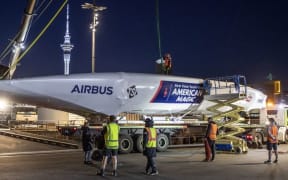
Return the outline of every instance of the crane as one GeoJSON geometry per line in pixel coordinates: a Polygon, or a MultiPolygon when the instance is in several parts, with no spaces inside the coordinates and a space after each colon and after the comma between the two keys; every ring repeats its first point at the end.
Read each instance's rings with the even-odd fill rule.
{"type": "Polygon", "coordinates": [[[19,57],[22,50],[24,48],[24,44],[27,36],[29,32],[30,27],[33,17],[33,12],[35,7],[36,1],[37,0],[28,0],[28,1],[24,14],[20,28],[19,32],[16,37],[14,42],[13,47],[12,53],[9,62],[9,73],[6,74],[6,78],[12,79],[14,72],[15,72],[18,58],[19,57]]]}

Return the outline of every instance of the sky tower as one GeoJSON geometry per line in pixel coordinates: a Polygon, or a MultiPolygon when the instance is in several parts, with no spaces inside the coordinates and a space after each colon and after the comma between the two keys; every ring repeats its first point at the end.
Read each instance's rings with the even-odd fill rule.
{"type": "Polygon", "coordinates": [[[64,43],[60,45],[63,51],[64,55],[64,73],[65,75],[69,75],[70,67],[70,62],[71,50],[72,50],[74,46],[70,41],[71,37],[69,31],[69,4],[67,4],[67,8],[66,23],[66,32],[64,36],[64,43]]]}

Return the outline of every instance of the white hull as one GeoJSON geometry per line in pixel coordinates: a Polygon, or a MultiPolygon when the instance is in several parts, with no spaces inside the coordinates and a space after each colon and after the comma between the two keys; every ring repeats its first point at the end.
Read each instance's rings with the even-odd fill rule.
{"type": "MultiPolygon", "coordinates": [[[[42,77],[0,81],[0,96],[5,97],[14,101],[72,112],[80,114],[98,113],[110,115],[116,115],[125,112],[147,114],[162,114],[179,113],[185,111],[197,109],[203,99],[203,79],[182,77],[151,74],[123,73],[94,73],[92,74],[78,74],[66,76],[56,76],[42,77]]],[[[244,107],[248,108],[252,105],[251,102],[242,102],[244,107]]],[[[250,88],[248,92],[253,92],[259,94],[260,91],[250,88]]],[[[256,102],[257,100],[256,95],[252,94],[256,102]]]]}

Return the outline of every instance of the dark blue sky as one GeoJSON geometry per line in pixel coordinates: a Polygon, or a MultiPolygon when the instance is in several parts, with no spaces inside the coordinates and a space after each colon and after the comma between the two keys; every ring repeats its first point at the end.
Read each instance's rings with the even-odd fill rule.
{"type": "MultiPolygon", "coordinates": [[[[272,73],[275,78],[287,81],[288,51],[288,5],[287,1],[263,0],[232,0],[219,1],[211,0],[159,0],[160,26],[161,35],[162,53],[168,52],[172,55],[174,74],[201,78],[241,74],[245,75],[250,83],[264,81],[268,73],[272,73]]],[[[155,73],[155,60],[159,58],[155,9],[155,0],[96,0],[97,5],[107,6],[108,9],[100,13],[100,22],[96,34],[96,72],[132,72],[155,73]]],[[[59,45],[64,41],[66,8],[59,16],[44,35],[26,56],[22,59],[21,64],[17,69],[15,77],[22,77],[63,74],[63,55],[59,45]]],[[[71,73],[84,73],[91,72],[91,32],[89,27],[92,17],[90,10],[82,10],[80,5],[86,2],[92,2],[92,0],[70,0],[70,24],[71,40],[75,47],[72,51],[71,68],[71,73]]],[[[3,1],[0,7],[0,20],[1,24],[0,37],[0,50],[2,51],[18,30],[26,4],[24,0],[3,1]]],[[[62,1],[54,1],[46,11],[32,26],[27,42],[31,42],[54,14],[62,1]]]]}

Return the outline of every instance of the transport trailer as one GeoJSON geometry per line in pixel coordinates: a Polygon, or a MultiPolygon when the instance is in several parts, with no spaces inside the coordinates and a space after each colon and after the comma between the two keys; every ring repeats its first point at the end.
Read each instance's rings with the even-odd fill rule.
{"type": "MultiPolygon", "coordinates": [[[[127,122],[120,120],[119,123],[120,127],[120,131],[119,148],[120,153],[129,153],[134,150],[138,152],[143,152],[143,137],[144,121],[133,121],[127,122]]],[[[187,128],[187,125],[183,124],[184,123],[168,122],[154,122],[154,126],[157,130],[157,151],[161,152],[167,150],[168,146],[171,142],[173,136],[176,137],[178,132],[182,130],[187,128]]]]}
{"type": "MultiPolygon", "coordinates": [[[[176,146],[196,144],[203,144],[203,138],[205,134],[207,126],[207,122],[203,122],[196,120],[182,121],[184,120],[171,120],[164,117],[160,117],[154,118],[154,126],[157,130],[157,151],[160,152],[166,151],[168,147],[176,145],[176,146]]],[[[126,117],[131,118],[131,113],[123,119],[117,121],[120,127],[119,146],[119,152],[124,154],[132,152],[143,152],[143,130],[145,125],[143,117],[139,119],[140,115],[132,115],[139,120],[132,119],[126,119],[126,117]]],[[[80,139],[81,131],[81,127],[77,126],[58,126],[58,132],[65,136],[80,139]]],[[[103,144],[103,137],[101,137],[101,132],[103,128],[103,124],[90,124],[90,128],[95,139],[96,147],[101,147],[103,144]]]]}
{"type": "MultiPolygon", "coordinates": [[[[277,123],[279,131],[278,139],[280,143],[286,143],[288,140],[287,126],[288,112],[288,106],[278,105],[273,108],[252,109],[248,113],[244,121],[234,123],[229,126],[224,126],[220,127],[220,134],[218,142],[216,145],[217,150],[222,151],[234,151],[239,153],[243,151],[243,148],[233,148],[235,143],[231,145],[231,141],[221,140],[221,133],[227,134],[232,130],[229,128],[240,128],[243,130],[235,136],[245,140],[249,148],[262,148],[267,140],[267,126],[268,118],[270,117],[275,119],[277,123]]],[[[205,134],[207,126],[207,121],[202,121],[198,119],[185,119],[179,120],[163,116],[154,117],[154,126],[157,130],[158,134],[157,145],[157,151],[166,151],[169,146],[178,145],[176,146],[184,145],[203,144],[203,138],[205,134]]],[[[138,152],[142,152],[142,136],[144,125],[144,118],[137,114],[126,114],[125,117],[118,121],[120,128],[120,147],[119,151],[122,153],[138,152]]],[[[72,136],[79,135],[81,130],[79,126],[72,127],[65,126],[67,127],[58,127],[59,132],[63,135],[72,136]]],[[[102,124],[95,126],[90,126],[96,136],[101,135],[102,124]]],[[[246,153],[245,147],[244,150],[246,153]]]]}

